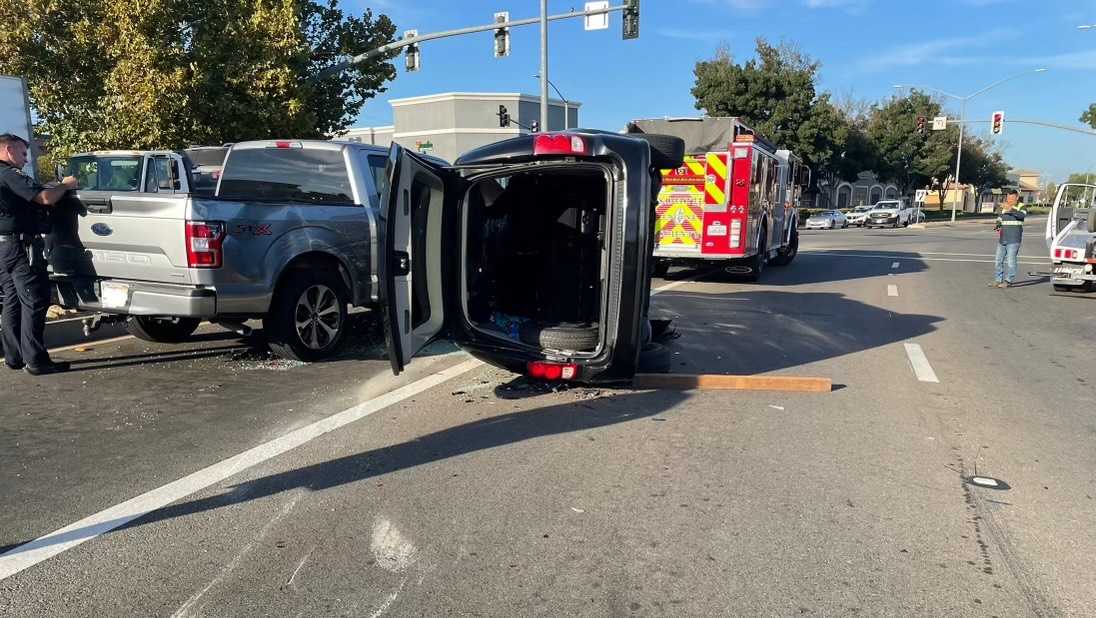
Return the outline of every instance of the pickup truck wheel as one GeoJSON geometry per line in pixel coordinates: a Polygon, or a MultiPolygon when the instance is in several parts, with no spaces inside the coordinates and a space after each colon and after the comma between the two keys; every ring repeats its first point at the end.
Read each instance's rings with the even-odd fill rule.
{"type": "Polygon", "coordinates": [[[523,325],[520,330],[520,338],[525,343],[549,349],[581,351],[588,351],[596,348],[599,340],[600,334],[598,325],[572,324],[565,324],[544,325],[532,322],[523,325]]]}
{"type": "Polygon", "coordinates": [[[190,337],[200,324],[200,320],[196,318],[141,316],[132,316],[127,321],[127,329],[130,334],[144,341],[163,343],[180,343],[185,341],[190,337]]]}
{"type": "Polygon", "coordinates": [[[269,314],[263,321],[271,351],[279,357],[306,362],[312,362],[325,359],[337,352],[345,336],[347,328],[347,311],[348,297],[343,285],[337,276],[329,272],[302,272],[291,273],[277,292],[269,314]]]}

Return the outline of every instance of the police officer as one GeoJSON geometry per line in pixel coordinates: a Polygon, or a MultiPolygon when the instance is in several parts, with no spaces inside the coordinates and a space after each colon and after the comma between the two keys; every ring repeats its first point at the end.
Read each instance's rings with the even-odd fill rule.
{"type": "Polygon", "coordinates": [[[77,179],[67,176],[58,187],[44,188],[21,171],[27,162],[28,142],[13,134],[0,134],[0,288],[3,292],[4,303],[2,317],[5,364],[12,370],[24,369],[32,375],[43,375],[67,371],[69,363],[51,361],[44,344],[45,319],[50,300],[49,285],[38,227],[37,209],[50,207],[58,202],[66,192],[77,188],[77,179]]]}
{"type": "Polygon", "coordinates": [[[1022,239],[1025,213],[1017,207],[1019,199],[1019,193],[1014,189],[1009,189],[1006,195],[1006,199],[1002,206],[1002,212],[997,219],[994,229],[998,234],[998,242],[995,257],[995,278],[989,287],[1006,288],[1012,287],[1018,266],[1018,255],[1022,239]]]}

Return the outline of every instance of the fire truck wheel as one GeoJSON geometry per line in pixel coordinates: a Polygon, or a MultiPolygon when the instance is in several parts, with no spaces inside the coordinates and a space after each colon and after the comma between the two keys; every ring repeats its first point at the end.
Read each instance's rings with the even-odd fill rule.
{"type": "Polygon", "coordinates": [[[797,255],[799,246],[798,231],[793,229],[788,245],[779,251],[777,256],[772,262],[774,266],[785,266],[791,263],[797,255]]]}
{"type": "Polygon", "coordinates": [[[684,164],[684,153],[685,147],[684,140],[674,136],[642,133],[628,135],[645,141],[650,145],[652,164],[654,168],[661,169],[674,169],[680,167],[684,164]]]}
{"type": "Polygon", "coordinates": [[[760,281],[767,259],[768,248],[767,245],[767,229],[763,224],[759,233],[757,254],[750,260],[750,271],[746,278],[749,282],[756,282],[760,281]]]}
{"type": "Polygon", "coordinates": [[[670,265],[668,261],[662,260],[655,260],[655,262],[652,273],[654,277],[663,278],[667,275],[670,265]]]}
{"type": "Polygon", "coordinates": [[[588,351],[596,348],[599,340],[599,328],[597,324],[569,324],[565,323],[549,325],[543,325],[532,322],[523,325],[520,330],[520,338],[525,343],[551,349],[563,350],[588,351]]]}

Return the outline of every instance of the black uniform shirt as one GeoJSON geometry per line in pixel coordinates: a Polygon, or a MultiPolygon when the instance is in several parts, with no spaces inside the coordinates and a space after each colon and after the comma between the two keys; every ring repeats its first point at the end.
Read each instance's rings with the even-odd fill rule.
{"type": "Polygon", "coordinates": [[[23,233],[35,233],[35,210],[40,207],[31,202],[44,188],[20,170],[6,162],[0,161],[0,234],[23,233]]]}

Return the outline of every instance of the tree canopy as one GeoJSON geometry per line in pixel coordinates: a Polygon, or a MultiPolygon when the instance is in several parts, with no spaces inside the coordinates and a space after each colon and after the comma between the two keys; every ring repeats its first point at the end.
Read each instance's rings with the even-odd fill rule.
{"type": "Polygon", "coordinates": [[[384,15],[375,16],[368,8],[359,16],[345,14],[333,0],[149,0],[138,6],[123,0],[0,0],[0,20],[9,26],[0,41],[0,72],[26,77],[39,132],[50,135],[51,149],[63,156],[74,151],[111,148],[179,148],[191,144],[211,144],[274,137],[319,137],[347,128],[369,97],[377,95],[396,74],[388,56],[325,79],[312,79],[320,70],[337,62],[340,55],[360,53],[392,41],[396,26],[384,15]]]}
{"type": "Polygon", "coordinates": [[[787,44],[773,45],[760,37],[756,42],[756,56],[743,63],[736,63],[726,48],[719,49],[711,60],[698,62],[694,68],[695,84],[692,90],[697,108],[712,116],[737,116],[767,138],[795,152],[812,166],[828,168],[839,154],[847,138],[847,126],[827,94],[817,94],[815,84],[819,64],[795,48],[787,44]]]}
{"type": "MultiPolygon", "coordinates": [[[[874,171],[879,179],[897,184],[904,194],[914,188],[934,186],[943,193],[954,171],[959,129],[953,124],[943,131],[917,131],[917,117],[929,119],[942,113],[940,101],[918,91],[875,104],[848,99],[836,104],[828,93],[817,91],[818,63],[796,48],[786,44],[774,45],[763,39],[757,39],[754,57],[737,63],[725,47],[718,49],[713,59],[698,62],[694,70],[696,107],[711,116],[739,116],[768,139],[801,155],[820,175],[853,182],[861,171],[874,171]]],[[[960,179],[980,190],[1006,184],[1007,165],[993,143],[965,134],[960,179]]]]}
{"type": "Polygon", "coordinates": [[[1082,113],[1079,120],[1087,124],[1094,129],[1096,129],[1096,103],[1092,103],[1089,108],[1082,113]]]}

